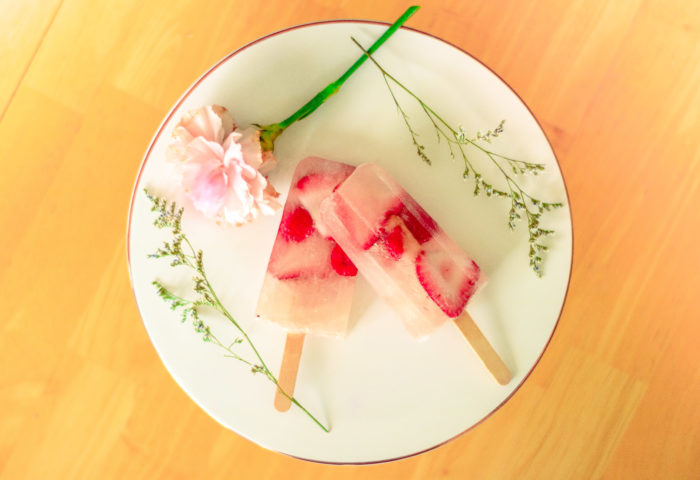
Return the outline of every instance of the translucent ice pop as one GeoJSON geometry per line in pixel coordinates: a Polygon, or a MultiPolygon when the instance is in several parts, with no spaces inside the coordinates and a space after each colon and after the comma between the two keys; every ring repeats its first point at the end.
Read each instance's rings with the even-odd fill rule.
{"type": "MultiPolygon", "coordinates": [[[[330,238],[319,221],[320,202],[353,172],[353,166],[316,157],[307,157],[297,165],[283,211],[282,218],[273,247],[256,310],[258,316],[275,323],[287,330],[287,338],[279,378],[280,386],[290,397],[293,392],[297,371],[305,334],[342,336],[346,334],[355,278],[357,270],[339,246],[330,238]]],[[[290,400],[278,390],[275,399],[275,406],[282,411],[288,409],[290,400]]]]}
{"type": "Polygon", "coordinates": [[[362,164],[321,204],[321,219],[325,227],[380,296],[397,311],[407,330],[418,339],[426,338],[447,321],[453,320],[499,383],[506,384],[510,379],[510,372],[465,310],[466,304],[477,288],[481,275],[479,267],[438,225],[433,219],[385,170],[375,164],[362,164]]]}

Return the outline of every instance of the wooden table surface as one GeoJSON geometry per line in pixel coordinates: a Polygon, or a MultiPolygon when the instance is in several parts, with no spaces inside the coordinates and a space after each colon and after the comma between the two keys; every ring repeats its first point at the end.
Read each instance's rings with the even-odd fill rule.
{"type": "Polygon", "coordinates": [[[200,478],[388,478],[681,479],[700,478],[700,146],[700,1],[608,0],[502,2],[430,1],[407,24],[453,42],[489,65],[519,93],[542,123],[560,161],[569,190],[575,239],[572,281],[563,314],[551,344],[529,380],[507,404],[476,429],[427,454],[384,465],[343,467],[308,463],[267,451],[223,428],[199,409],[168,375],[146,335],[132,295],[126,266],[125,221],[133,182],[143,154],[160,121],[184,90],[207,68],[229,52],[269,32],[305,22],[337,18],[360,18],[391,21],[408,6],[403,1],[322,1],[298,2],[184,1],[1,0],[0,24],[0,267],[0,479],[75,478],[181,479],[200,478]]]}

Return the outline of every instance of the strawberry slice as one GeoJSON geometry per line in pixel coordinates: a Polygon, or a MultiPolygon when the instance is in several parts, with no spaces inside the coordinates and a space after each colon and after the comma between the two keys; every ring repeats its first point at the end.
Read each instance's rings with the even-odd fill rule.
{"type": "Polygon", "coordinates": [[[335,272],[342,276],[356,276],[358,271],[356,267],[337,243],[333,242],[335,244],[331,252],[330,257],[331,265],[335,272]]]}
{"type": "Polygon", "coordinates": [[[326,194],[330,193],[336,189],[355,169],[355,167],[344,163],[331,161],[318,157],[307,157],[300,161],[296,168],[295,173],[299,175],[295,185],[299,195],[320,191],[322,191],[326,194]]]}
{"type": "Polygon", "coordinates": [[[316,167],[316,171],[322,166],[326,167],[319,173],[310,173],[301,177],[296,183],[293,193],[296,194],[299,201],[310,213],[318,229],[322,234],[327,235],[325,231],[325,227],[318,217],[321,202],[336,189],[350,174],[355,168],[344,164],[323,164],[316,167]]]}
{"type": "Polygon", "coordinates": [[[381,243],[391,259],[399,260],[404,252],[404,235],[401,223],[403,223],[398,217],[392,216],[387,222],[380,232],[381,243]]]}
{"type": "Polygon", "coordinates": [[[305,195],[314,192],[321,191],[325,194],[332,193],[352,172],[354,168],[347,165],[338,166],[335,171],[320,173],[314,173],[308,174],[299,179],[295,185],[298,190],[300,195],[305,195]]]}
{"type": "Polygon", "coordinates": [[[367,250],[378,241],[378,231],[375,231],[374,227],[371,223],[372,219],[368,221],[361,216],[363,212],[356,212],[350,207],[343,197],[339,196],[335,198],[335,214],[346,230],[351,242],[356,246],[364,250],[367,250]]]}
{"type": "Polygon", "coordinates": [[[286,213],[282,219],[279,229],[281,236],[286,240],[294,242],[300,242],[306,238],[314,232],[314,223],[312,218],[308,211],[299,205],[290,212],[286,213]]]}
{"type": "Polygon", "coordinates": [[[333,169],[320,173],[311,173],[306,175],[299,179],[295,185],[299,199],[310,211],[317,210],[322,200],[337,189],[340,184],[351,174],[355,168],[341,163],[340,165],[334,165],[333,169]]]}
{"type": "Polygon", "coordinates": [[[429,296],[448,317],[456,317],[462,312],[469,298],[473,295],[480,271],[479,267],[472,261],[461,255],[454,255],[440,245],[428,245],[428,248],[422,248],[416,259],[416,271],[419,281],[429,296]]]}
{"type": "Polygon", "coordinates": [[[419,205],[410,198],[409,207],[405,204],[398,214],[404,221],[408,229],[419,243],[423,244],[430,240],[437,231],[439,227],[433,218],[419,205]]]}
{"type": "MultiPolygon", "coordinates": [[[[352,243],[365,250],[369,249],[377,240],[380,233],[380,229],[392,213],[398,212],[401,208],[401,200],[393,188],[389,188],[385,183],[382,178],[371,176],[369,180],[361,175],[354,177],[353,174],[339,186],[332,196],[335,214],[343,224],[349,235],[352,243]]],[[[364,167],[371,167],[371,164],[365,164],[364,167]]],[[[355,172],[359,172],[360,166],[355,172]]]]}
{"type": "Polygon", "coordinates": [[[318,232],[314,232],[301,242],[294,242],[286,240],[280,236],[275,241],[268,266],[268,272],[279,279],[289,279],[314,277],[322,278],[332,274],[328,261],[332,248],[332,243],[323,237],[318,232]]]}
{"type": "Polygon", "coordinates": [[[319,185],[323,185],[326,176],[319,174],[310,174],[304,176],[297,181],[296,188],[302,191],[317,190],[319,185]]]}

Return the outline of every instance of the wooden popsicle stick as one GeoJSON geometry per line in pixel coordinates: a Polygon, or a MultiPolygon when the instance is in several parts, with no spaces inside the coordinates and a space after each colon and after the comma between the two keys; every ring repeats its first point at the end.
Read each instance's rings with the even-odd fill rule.
{"type": "Polygon", "coordinates": [[[278,380],[278,387],[275,394],[274,405],[277,410],[281,412],[286,412],[290,407],[292,403],[291,399],[284,395],[282,391],[286,392],[289,397],[293,397],[296,381],[305,335],[304,333],[288,333],[286,339],[278,380]]]}
{"type": "Polygon", "coordinates": [[[489,371],[500,385],[506,385],[511,380],[511,374],[508,368],[483,334],[465,309],[459,317],[454,318],[454,322],[489,371]]]}

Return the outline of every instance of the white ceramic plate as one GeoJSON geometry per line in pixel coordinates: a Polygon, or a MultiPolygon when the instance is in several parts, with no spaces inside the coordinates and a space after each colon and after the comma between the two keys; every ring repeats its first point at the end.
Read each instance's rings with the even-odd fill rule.
{"type": "MultiPolygon", "coordinates": [[[[316,155],[352,164],[376,161],[389,170],[455,240],[476,260],[490,280],[470,302],[469,311],[515,375],[508,386],[498,386],[452,324],[447,324],[427,341],[417,343],[406,333],[390,308],[376,297],[363,279],[359,279],[352,314],[353,328],[345,340],[307,336],[296,389],[297,398],[333,430],[325,434],[297,408],[279,414],[273,407],[274,385],[236,361],[225,357],[217,347],[207,344],[157,297],[150,282],[157,277],[180,293],[187,293],[191,273],[169,267],[168,261],[147,258],[168,236],[152,226],[153,217],[142,188],[184,203],[163,156],[173,127],[185,112],[213,102],[229,107],[239,125],[272,123],[288,116],[325,85],[335,79],[360,55],[350,36],[368,47],[387,27],[373,22],[341,21],[304,25],[270,35],[231,54],[205,73],[181,98],[159,128],[144,159],[135,186],[128,226],[129,263],[135,296],[147,330],[168,371],[198,405],[221,424],[268,449],[309,460],[339,463],[369,463],[401,458],[433,448],[467,431],[499,408],[525,380],[544,351],[558,321],[569,281],[572,253],[572,227],[568,205],[544,216],[546,227],[556,229],[546,260],[544,278],[538,279],[528,267],[526,230],[522,224],[514,234],[506,227],[508,202],[471,194],[474,185],[461,179],[462,161],[450,157],[444,144],[436,144],[434,133],[415,104],[406,97],[401,99],[434,162],[428,167],[418,157],[378,70],[367,61],[337,94],[311,116],[288,129],[275,144],[280,164],[269,179],[285,196],[295,164],[305,156],[316,155]]],[[[486,131],[506,118],[506,132],[491,145],[499,152],[548,165],[545,174],[522,181],[544,200],[567,202],[567,192],[548,140],[527,107],[493,72],[461,50],[427,34],[402,28],[375,55],[378,61],[454,125],[463,125],[467,132],[486,131]]],[[[195,245],[204,249],[206,269],[225,305],[245,328],[271,368],[278,369],[286,333],[255,318],[253,313],[280,217],[279,213],[240,228],[223,228],[204,220],[185,202],[184,228],[195,245]]],[[[219,338],[231,341],[236,335],[231,325],[215,315],[204,316],[219,338]]],[[[474,161],[483,166],[487,160],[475,154],[474,161]]]]}

